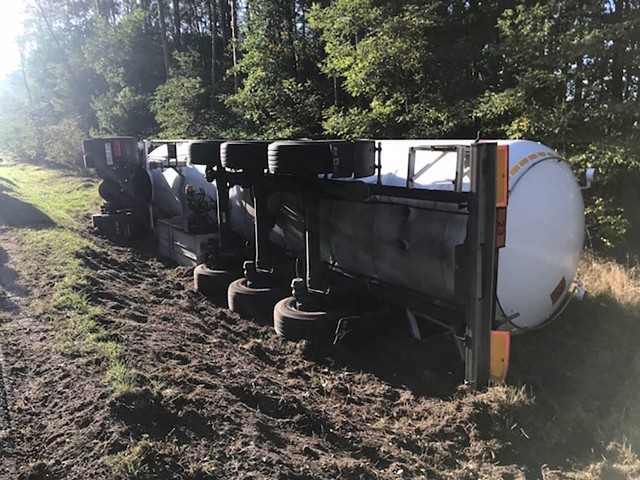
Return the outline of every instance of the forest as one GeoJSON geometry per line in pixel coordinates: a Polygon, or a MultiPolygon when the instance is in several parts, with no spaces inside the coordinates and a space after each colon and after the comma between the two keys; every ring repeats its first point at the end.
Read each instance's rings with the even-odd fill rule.
{"type": "Polygon", "coordinates": [[[640,178],[639,116],[640,60],[640,0],[406,0],[35,0],[28,9],[24,33],[19,39],[22,65],[0,86],[0,149],[18,160],[63,164],[74,169],[82,166],[81,141],[88,136],[125,135],[168,138],[523,138],[544,142],[568,158],[579,174],[588,166],[598,166],[603,181],[587,195],[589,246],[625,254],[640,252],[633,239],[640,235],[637,183],[640,178]]]}

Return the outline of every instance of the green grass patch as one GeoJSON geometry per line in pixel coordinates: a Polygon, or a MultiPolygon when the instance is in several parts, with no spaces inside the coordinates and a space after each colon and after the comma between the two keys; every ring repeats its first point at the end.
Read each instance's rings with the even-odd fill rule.
{"type": "Polygon", "coordinates": [[[100,251],[91,238],[81,234],[86,228],[89,214],[97,210],[100,203],[96,180],[85,178],[62,171],[23,165],[0,165],[0,185],[4,193],[32,206],[46,215],[55,223],[46,229],[17,228],[13,230],[20,245],[19,261],[21,273],[34,281],[27,282],[42,290],[38,298],[32,302],[32,314],[55,322],[58,329],[57,340],[62,349],[69,355],[80,356],[98,353],[105,367],[106,380],[113,389],[117,391],[135,388],[137,375],[123,362],[123,347],[114,340],[100,323],[100,318],[108,313],[100,306],[93,304],[90,297],[90,271],[82,262],[82,252],[89,248],[100,251]]]}
{"type": "Polygon", "coordinates": [[[5,193],[16,197],[32,205],[52,219],[59,226],[68,229],[76,230],[84,226],[79,220],[90,212],[97,211],[101,201],[98,191],[98,180],[79,176],[62,170],[55,170],[23,164],[0,164],[0,185],[6,189],[5,193]]]}

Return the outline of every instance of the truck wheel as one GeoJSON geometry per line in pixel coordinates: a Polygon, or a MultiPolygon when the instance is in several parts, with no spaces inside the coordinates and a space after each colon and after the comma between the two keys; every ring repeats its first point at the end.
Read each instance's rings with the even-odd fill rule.
{"type": "Polygon", "coordinates": [[[222,166],[226,169],[236,170],[245,172],[262,173],[267,167],[267,148],[270,142],[260,141],[229,141],[222,144],[220,148],[220,157],[222,166]]]}
{"type": "Polygon", "coordinates": [[[264,287],[256,288],[248,286],[246,278],[241,278],[232,282],[229,286],[227,294],[229,309],[237,313],[246,318],[250,318],[262,324],[271,324],[272,320],[272,314],[275,304],[286,295],[285,290],[274,287],[264,287]]]}
{"type": "Polygon", "coordinates": [[[353,145],[350,141],[338,140],[308,140],[306,141],[279,141],[271,143],[268,148],[268,162],[269,172],[273,174],[304,175],[313,175],[334,173],[334,153],[340,158],[340,163],[353,163],[353,145]]]}
{"type": "Polygon", "coordinates": [[[205,264],[200,264],[194,268],[194,286],[195,290],[211,298],[220,306],[226,308],[227,306],[227,296],[226,294],[229,284],[241,274],[238,270],[216,270],[208,268],[205,264]]]}
{"type": "Polygon", "coordinates": [[[273,311],[274,327],[277,334],[291,341],[307,340],[325,343],[332,343],[335,337],[335,332],[339,321],[342,317],[346,316],[344,311],[335,310],[331,311],[315,311],[311,312],[298,310],[296,305],[296,301],[294,297],[288,297],[279,301],[275,306],[273,311]]]}
{"type": "Polygon", "coordinates": [[[188,148],[189,158],[190,163],[195,165],[214,166],[218,166],[220,163],[220,145],[224,143],[224,140],[190,140],[188,148]]]}

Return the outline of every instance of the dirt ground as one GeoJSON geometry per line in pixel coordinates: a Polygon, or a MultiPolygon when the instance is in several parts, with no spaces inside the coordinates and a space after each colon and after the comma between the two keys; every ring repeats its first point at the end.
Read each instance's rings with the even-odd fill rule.
{"type": "MultiPolygon", "coordinates": [[[[584,473],[572,478],[631,478],[640,472],[613,467],[620,455],[604,469],[596,464],[606,456],[607,445],[595,439],[583,416],[575,417],[563,410],[584,395],[583,408],[606,408],[603,398],[615,397],[616,378],[587,382],[549,364],[548,352],[564,348],[562,355],[575,355],[572,365],[589,360],[583,344],[573,345],[564,330],[575,329],[575,320],[518,344],[520,351],[514,358],[515,382],[527,382],[526,388],[497,388],[485,393],[468,392],[460,385],[462,368],[451,342],[441,336],[421,342],[410,339],[404,318],[396,318],[380,336],[359,343],[321,349],[306,343],[291,343],[277,337],[270,325],[258,325],[216,305],[192,290],[192,270],[158,260],[151,244],[128,247],[116,246],[85,231],[97,248],[85,248],[78,257],[92,273],[87,291],[92,302],[104,309],[98,321],[112,340],[123,346],[122,357],[135,374],[135,387],[115,390],[105,381],[103,359],[98,353],[65,348],[58,340],[57,321],[33,307],[47,299],[58,280],[45,274],[25,276],[19,267],[23,260],[18,231],[6,226],[0,233],[0,366],[0,478],[39,479],[230,479],[567,478],[576,469],[584,473]]],[[[632,336],[624,341],[631,345],[637,338],[632,336]]]]}
{"type": "Polygon", "coordinates": [[[464,414],[464,403],[450,404],[441,399],[454,394],[458,379],[450,368],[452,358],[431,358],[403,345],[403,340],[321,351],[310,345],[290,343],[277,337],[270,326],[257,325],[215,305],[191,290],[192,274],[189,268],[168,266],[135,250],[107,245],[108,257],[87,249],[83,260],[94,272],[91,296],[110,313],[102,321],[112,337],[126,346],[126,362],[139,372],[142,388],[113,395],[105,385],[92,356],[70,357],[54,346],[55,329],[44,320],[23,314],[31,297],[46,294],[49,279],[21,279],[16,273],[11,233],[2,236],[8,259],[2,266],[3,285],[13,285],[16,297],[3,300],[12,303],[12,319],[3,329],[11,395],[16,401],[10,412],[14,435],[9,452],[21,478],[97,478],[115,473],[108,460],[110,456],[125,463],[130,455],[133,465],[114,466],[116,473],[134,478],[379,478],[413,478],[437,468],[437,463],[459,451],[462,464],[476,457],[489,460],[495,447],[472,438],[482,433],[469,431],[471,410],[464,414]],[[450,441],[430,446],[429,437],[436,439],[448,433],[450,441]],[[426,461],[420,458],[429,451],[433,457],[426,461]]]}

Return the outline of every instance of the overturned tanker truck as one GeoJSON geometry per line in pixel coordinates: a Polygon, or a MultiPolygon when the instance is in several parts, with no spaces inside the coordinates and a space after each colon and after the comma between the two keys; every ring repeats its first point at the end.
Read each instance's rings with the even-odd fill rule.
{"type": "Polygon", "coordinates": [[[359,325],[384,321],[391,310],[405,314],[414,337],[420,338],[419,319],[427,319],[449,330],[465,362],[465,381],[478,388],[504,376],[508,362],[509,335],[541,327],[559,315],[570,300],[583,242],[584,210],[580,187],[568,163],[554,150],[532,141],[410,140],[188,141],[139,141],[131,137],[88,139],[83,143],[86,167],[96,168],[103,181],[99,191],[107,203],[93,221],[97,229],[112,238],[123,239],[154,231],[161,253],[185,265],[194,265],[194,287],[244,316],[272,322],[277,333],[289,339],[334,342],[359,325]]]}

